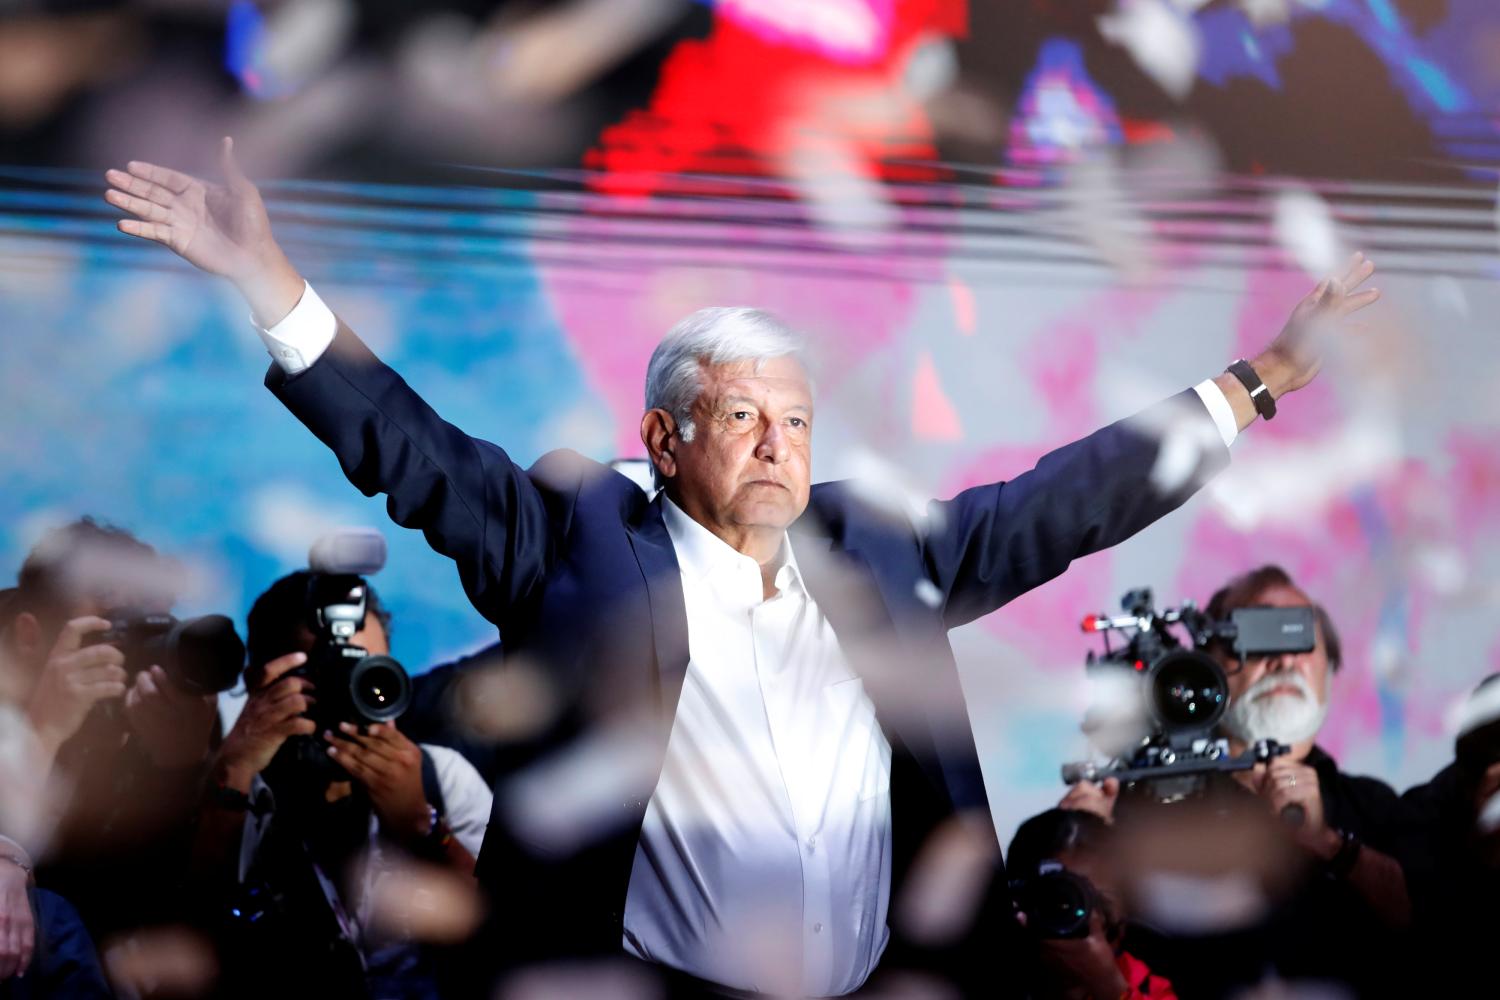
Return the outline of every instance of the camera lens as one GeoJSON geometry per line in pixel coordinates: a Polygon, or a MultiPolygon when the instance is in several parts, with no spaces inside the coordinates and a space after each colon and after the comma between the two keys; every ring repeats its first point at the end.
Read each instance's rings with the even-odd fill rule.
{"type": "Polygon", "coordinates": [[[230,619],[222,615],[208,615],[178,623],[169,639],[175,646],[176,660],[175,679],[185,687],[200,694],[212,694],[227,690],[236,684],[244,664],[245,648],[230,619]]]}
{"type": "Polygon", "coordinates": [[[1215,661],[1205,654],[1193,651],[1179,650],[1166,655],[1154,666],[1150,685],[1154,712],[1161,724],[1169,730],[1182,731],[1207,730],[1217,723],[1227,708],[1227,681],[1222,670],[1215,661]]]}
{"type": "Polygon", "coordinates": [[[411,698],[411,682],[403,667],[392,657],[381,655],[371,655],[361,659],[351,672],[349,683],[350,699],[355,712],[364,719],[371,722],[389,721],[401,715],[409,705],[411,698]]]}
{"type": "Polygon", "coordinates": [[[1092,908],[1089,889],[1086,882],[1073,873],[1061,870],[1041,874],[1026,880],[1022,889],[1018,894],[1018,902],[1026,914],[1028,931],[1044,938],[1073,938],[1086,936],[1092,908]]]}

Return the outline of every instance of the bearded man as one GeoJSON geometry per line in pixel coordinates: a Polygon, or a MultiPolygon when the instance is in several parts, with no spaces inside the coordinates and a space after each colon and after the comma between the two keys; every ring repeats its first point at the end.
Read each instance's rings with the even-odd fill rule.
{"type": "Polygon", "coordinates": [[[1326,610],[1301,590],[1283,568],[1269,564],[1232,579],[1212,596],[1205,610],[1213,620],[1226,620],[1234,609],[1249,607],[1313,608],[1317,640],[1311,651],[1252,657],[1241,663],[1227,647],[1212,649],[1228,674],[1230,704],[1220,728],[1236,755],[1258,740],[1273,740],[1291,749],[1267,763],[1233,775],[1241,787],[1264,802],[1291,842],[1289,856],[1304,860],[1292,893],[1262,925],[1245,934],[1230,936],[1186,959],[1187,969],[1162,955],[1152,966],[1171,978],[1182,996],[1225,995],[1238,984],[1261,980],[1268,971],[1278,979],[1337,983],[1359,997],[1399,995],[1410,977],[1410,905],[1405,875],[1394,854],[1401,813],[1396,792],[1381,780],[1346,773],[1315,740],[1328,715],[1342,656],[1340,638],[1326,610]]]}

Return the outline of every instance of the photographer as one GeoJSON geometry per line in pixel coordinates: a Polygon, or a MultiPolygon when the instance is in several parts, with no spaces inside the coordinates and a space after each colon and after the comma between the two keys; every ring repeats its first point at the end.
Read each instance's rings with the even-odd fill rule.
{"type": "Polygon", "coordinates": [[[164,612],[173,602],[173,565],[127,532],[84,518],[47,533],[26,557],[0,623],[0,643],[7,669],[6,698],[23,709],[31,734],[31,755],[23,769],[44,805],[27,834],[42,837],[53,826],[46,850],[38,852],[37,881],[74,903],[97,940],[130,928],[182,920],[190,821],[200,794],[205,759],[217,716],[214,695],[187,690],[160,664],[131,660],[120,643],[102,641],[122,607],[164,612]]]}
{"type": "Polygon", "coordinates": [[[1115,869],[1111,826],[1093,812],[1054,808],[1027,820],[1019,827],[1011,843],[1007,863],[1019,919],[1035,945],[1036,957],[1032,995],[1101,1000],[1165,1000],[1177,997],[1170,984],[1125,950],[1122,892],[1115,869]]]}
{"type": "Polygon", "coordinates": [[[1427,782],[1404,793],[1403,855],[1410,881],[1424,986],[1434,995],[1461,995],[1492,974],[1492,948],[1500,933],[1500,807],[1500,674],[1492,674],[1479,684],[1464,705],[1454,761],[1427,782]]]}
{"type": "MultiPolygon", "coordinates": [[[[1332,980],[1349,986],[1360,996],[1386,995],[1405,974],[1411,909],[1403,870],[1394,857],[1401,813],[1395,792],[1375,778],[1348,775],[1314,742],[1328,711],[1332,677],[1340,666],[1341,644],[1330,619],[1278,566],[1265,566],[1232,580],[1214,595],[1204,610],[1209,621],[1226,622],[1237,608],[1312,608],[1316,639],[1309,652],[1250,655],[1241,663],[1229,644],[1217,638],[1207,646],[1227,674],[1229,703],[1218,729],[1236,757],[1262,741],[1273,741],[1290,749],[1250,768],[1219,776],[1208,786],[1218,814],[1236,813],[1241,831],[1256,818],[1243,810],[1258,799],[1273,838],[1254,849],[1265,856],[1243,859],[1247,868],[1284,868],[1286,887],[1270,890],[1271,910],[1252,927],[1190,939],[1143,934],[1131,940],[1187,996],[1220,996],[1263,979],[1268,971],[1286,979],[1332,980]]],[[[1112,782],[1076,785],[1062,802],[1111,818],[1123,792],[1112,782]]],[[[1181,823],[1199,823],[1199,835],[1229,838],[1231,829],[1185,807],[1166,806],[1181,823]]],[[[1234,852],[1236,842],[1225,838],[1224,851],[1234,852]]],[[[1165,816],[1150,817],[1164,830],[1165,816]]]]}
{"type": "MultiPolygon", "coordinates": [[[[371,904],[378,882],[405,856],[470,875],[491,810],[492,794],[475,769],[454,750],[412,743],[392,721],[358,725],[345,719],[318,732],[317,705],[333,703],[339,677],[309,674],[320,638],[310,623],[309,597],[318,574],[302,571],[283,577],[257,599],[248,617],[247,703],[214,759],[210,795],[200,827],[198,858],[235,882],[235,916],[245,914],[244,893],[257,894],[266,917],[263,927],[244,920],[228,928],[230,977],[247,996],[287,983],[285,969],[295,968],[296,988],[337,995],[436,996],[436,971],[430,954],[371,925],[371,904]],[[258,961],[269,946],[289,960],[274,967],[258,961]]],[[[363,623],[347,642],[372,656],[389,655],[388,618],[373,589],[366,589],[363,623]]]]}

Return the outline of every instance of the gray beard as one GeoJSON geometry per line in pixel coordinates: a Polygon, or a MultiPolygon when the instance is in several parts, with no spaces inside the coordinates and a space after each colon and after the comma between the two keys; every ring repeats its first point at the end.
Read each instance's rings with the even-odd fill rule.
{"type": "Polygon", "coordinates": [[[1226,734],[1246,744],[1271,739],[1286,746],[1312,739],[1320,729],[1328,712],[1328,702],[1319,699],[1299,674],[1288,675],[1275,674],[1264,677],[1231,704],[1222,724],[1226,734]],[[1301,690],[1301,695],[1281,694],[1262,698],[1256,696],[1271,688],[1284,683],[1296,684],[1301,690]]]}

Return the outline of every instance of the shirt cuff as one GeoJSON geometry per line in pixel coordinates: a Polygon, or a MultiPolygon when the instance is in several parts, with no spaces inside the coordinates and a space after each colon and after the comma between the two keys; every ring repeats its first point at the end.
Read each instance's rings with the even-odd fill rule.
{"type": "Polygon", "coordinates": [[[1207,379],[1194,386],[1194,390],[1203,402],[1214,422],[1226,448],[1230,447],[1238,436],[1239,429],[1232,407],[1221,389],[1212,379],[1207,379]]]}
{"type": "Polygon", "coordinates": [[[304,282],[303,293],[297,305],[279,322],[268,329],[251,322],[275,361],[287,375],[294,375],[306,369],[318,360],[333,340],[337,331],[337,321],[334,315],[308,283],[304,282]]]}

